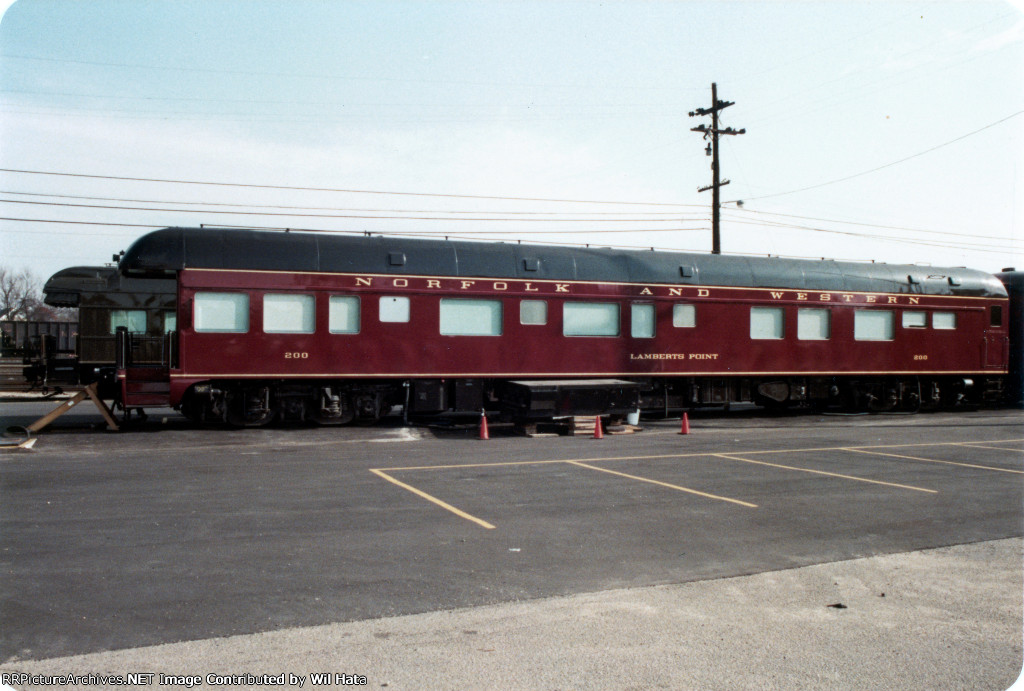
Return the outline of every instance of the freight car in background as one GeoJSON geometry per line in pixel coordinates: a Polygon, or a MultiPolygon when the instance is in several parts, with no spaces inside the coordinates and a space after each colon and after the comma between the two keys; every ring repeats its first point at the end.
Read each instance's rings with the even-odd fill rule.
{"type": "Polygon", "coordinates": [[[279,419],[333,424],[375,420],[396,404],[414,416],[486,409],[520,418],[633,410],[661,411],[742,402],[773,406],[839,406],[855,410],[913,410],[997,401],[1002,396],[1009,355],[1011,301],[997,277],[970,269],[549,246],[203,228],[167,228],[143,236],[123,254],[117,269],[121,290],[131,281],[156,281],[149,294],[174,295],[173,307],[161,301],[167,344],[156,363],[139,354],[139,335],[112,315],[98,329],[116,332],[117,403],[127,409],[171,404],[196,421],[258,426],[279,419]]]}
{"type": "Polygon", "coordinates": [[[134,337],[133,359],[137,364],[159,366],[166,361],[166,350],[176,329],[176,282],[167,278],[138,278],[122,276],[114,266],[98,267],[81,266],[64,269],[53,275],[43,286],[44,303],[54,307],[77,308],[80,315],[74,348],[62,347],[55,339],[43,337],[35,341],[25,358],[24,376],[34,387],[51,388],[99,383],[101,397],[115,400],[120,392],[115,371],[115,346],[117,327],[125,327],[134,337]]]}

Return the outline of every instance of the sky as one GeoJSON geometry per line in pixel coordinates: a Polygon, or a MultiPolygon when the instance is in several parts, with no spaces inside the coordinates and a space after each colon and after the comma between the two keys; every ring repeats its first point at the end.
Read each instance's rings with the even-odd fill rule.
{"type": "Polygon", "coordinates": [[[711,83],[725,102],[720,124],[746,133],[721,137],[722,252],[973,267],[992,272],[1024,264],[1024,21],[1020,7],[1006,2],[684,2],[434,1],[410,2],[21,0],[5,8],[0,30],[0,264],[46,277],[66,266],[103,264],[148,230],[171,225],[215,225],[711,251],[711,204],[709,143],[691,129],[711,120],[688,113],[711,105],[711,83]]]}

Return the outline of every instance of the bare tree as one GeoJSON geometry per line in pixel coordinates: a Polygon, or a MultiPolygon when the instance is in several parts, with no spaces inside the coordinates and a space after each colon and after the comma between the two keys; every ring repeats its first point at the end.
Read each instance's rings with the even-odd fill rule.
{"type": "Polygon", "coordinates": [[[40,281],[30,270],[26,269],[16,271],[0,265],[0,318],[13,321],[30,320],[38,319],[50,310],[42,303],[40,281]]]}

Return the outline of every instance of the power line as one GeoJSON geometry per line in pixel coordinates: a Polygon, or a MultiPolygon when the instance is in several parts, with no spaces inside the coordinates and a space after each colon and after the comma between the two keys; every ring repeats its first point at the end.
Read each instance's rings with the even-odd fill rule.
{"type": "MultiPolygon", "coordinates": [[[[494,238],[482,237],[479,232],[466,233],[445,233],[441,231],[431,233],[415,232],[386,233],[361,230],[349,230],[290,227],[289,228],[251,225],[241,226],[219,225],[214,228],[231,228],[276,231],[286,231],[318,233],[418,238],[480,240],[493,242],[494,238]]],[[[902,243],[943,248],[964,249],[972,251],[1005,255],[1006,249],[992,249],[905,239],[799,226],[787,226],[783,224],[731,221],[740,224],[811,230],[819,232],[834,233],[859,237],[870,237],[902,243]]],[[[39,219],[12,217],[0,217],[0,221],[5,221],[67,225],[101,226],[126,228],[158,229],[166,226],[160,225],[103,222],[99,221],[74,221],[54,219],[39,219]]],[[[595,246],[642,250],[656,250],[676,252],[701,252],[697,250],[672,247],[626,245],[613,245],[597,243],[576,243],[560,242],[555,244],[567,246],[589,247],[595,246]]],[[[782,256],[799,259],[820,259],[820,255],[777,255],[767,254],[767,256],[782,256]]],[[[90,236],[123,237],[113,233],[79,233],[90,236]]],[[[751,253],[725,252],[722,254],[740,256],[763,256],[751,253]]],[[[6,230],[15,233],[31,233],[39,231],[6,230]]],[[[847,259],[843,261],[859,261],[866,262],[874,260],[855,260],[847,259]]],[[[706,227],[695,230],[710,230],[706,227]]]]}
{"type": "Polygon", "coordinates": [[[1004,240],[1005,238],[998,236],[987,236],[970,233],[959,233],[926,229],[876,224],[861,222],[822,218],[797,215],[743,208],[737,209],[727,209],[726,211],[732,213],[751,213],[807,220],[820,221],[834,223],[892,230],[902,230],[912,232],[929,233],[939,235],[946,235],[960,237],[983,239],[1004,240]]]}
{"type": "MultiPolygon", "coordinates": [[[[617,212],[601,211],[573,212],[543,211],[483,211],[432,209],[388,209],[344,207],[326,207],[283,205],[272,205],[195,201],[179,201],[90,196],[0,190],[0,194],[94,201],[106,201],[143,204],[168,204],[225,207],[242,207],[260,209],[285,209],[311,211],[343,211],[385,213],[415,213],[478,214],[491,213],[511,215],[578,216],[580,212],[591,216],[616,216],[641,214],[645,216],[670,216],[680,221],[681,213],[662,211],[654,212],[632,211],[617,212]]],[[[702,219],[706,216],[702,214],[695,217],[702,219]]],[[[181,211],[194,211],[187,208],[181,211]]]]}
{"type": "Polygon", "coordinates": [[[790,191],[752,197],[741,200],[733,200],[724,203],[734,203],[742,201],[749,201],[777,197],[806,191],[846,181],[885,169],[921,156],[960,141],[1018,116],[1024,113],[1023,109],[1010,115],[954,139],[904,158],[883,165],[872,169],[838,179],[790,191]]]}
{"type": "Polygon", "coordinates": [[[587,103],[576,101],[569,103],[545,103],[534,100],[512,103],[502,101],[489,103],[461,103],[445,102],[425,103],[391,102],[354,103],[350,101],[303,101],[291,99],[284,100],[186,97],[174,96],[150,96],[133,93],[129,95],[34,90],[30,89],[0,89],[0,94],[17,94],[37,96],[52,96],[109,100],[182,102],[187,103],[226,103],[270,105],[303,106],[314,106],[356,108],[398,107],[403,108],[455,108],[459,109],[520,108],[553,108],[562,109],[573,108],[583,110],[594,108],[621,108],[633,110],[639,106],[647,107],[670,108],[682,111],[683,106],[677,103],[666,102],[658,103],[639,103],[635,100],[615,103],[587,103]]]}
{"type": "Polygon", "coordinates": [[[559,223],[624,223],[647,222],[676,223],[683,219],[674,218],[640,219],[633,218],[621,219],[602,218],[598,219],[546,218],[459,217],[338,214],[289,213],[196,209],[175,209],[169,208],[79,204],[63,202],[47,202],[41,201],[0,199],[0,203],[73,208],[182,213],[199,213],[217,215],[234,215],[302,218],[335,218],[373,220],[399,220],[479,222],[514,222],[521,223],[536,222],[559,223]]]}
{"type": "MultiPolygon", "coordinates": [[[[454,233],[441,231],[431,232],[410,232],[404,231],[395,233],[360,230],[351,230],[248,225],[238,226],[219,224],[215,226],[206,226],[211,229],[224,228],[276,231],[285,231],[366,236],[376,236],[445,239],[462,239],[495,242],[494,237],[487,237],[485,232],[473,231],[469,233],[454,233]]],[[[42,219],[11,217],[0,217],[0,221],[57,224],[155,229],[165,228],[165,224],[155,225],[104,222],[98,221],[74,221],[54,219],[42,219]]],[[[559,242],[553,244],[584,247],[598,246],[628,249],[677,251],[696,251],[676,248],[628,245],[612,245],[601,243],[579,243],[559,242]]],[[[123,236],[110,233],[81,233],[79,235],[117,237],[123,236]]],[[[23,233],[35,233],[39,231],[16,231],[7,230],[4,232],[23,233]]],[[[707,231],[708,227],[691,230],[707,231]]],[[[506,240],[503,242],[515,242],[515,240],[506,240]]],[[[687,229],[671,229],[675,231],[687,229]]],[[[635,231],[639,232],[654,232],[652,231],[635,231]]]]}
{"type": "Polygon", "coordinates": [[[994,253],[1005,255],[1007,251],[1007,247],[986,244],[966,243],[945,243],[920,239],[912,239],[890,236],[811,227],[767,221],[745,221],[733,220],[732,223],[785,229],[802,230],[864,238],[922,246],[942,248],[967,250],[979,252],[994,253]]]}
{"type": "Polygon", "coordinates": [[[645,206],[656,206],[694,208],[704,208],[700,205],[658,202],[644,202],[562,199],[503,196],[412,192],[289,186],[279,185],[235,183],[117,176],[1,168],[0,172],[90,179],[194,185],[256,189],[263,189],[385,195],[469,199],[483,199],[513,201],[536,201],[541,202],[599,204],[645,206]]]}
{"type": "MultiPolygon", "coordinates": [[[[321,79],[337,81],[354,81],[422,84],[436,84],[478,86],[492,86],[526,88],[610,88],[610,84],[556,83],[534,83],[496,82],[461,80],[440,80],[380,77],[357,77],[341,75],[334,73],[311,73],[279,72],[252,70],[237,70],[159,65],[154,65],[76,60],[1,53],[0,58],[93,66],[213,74],[244,75],[248,76],[321,79]]],[[[635,84],[615,85],[614,89],[627,89],[664,91],[670,88],[662,86],[647,86],[635,84]]]]}

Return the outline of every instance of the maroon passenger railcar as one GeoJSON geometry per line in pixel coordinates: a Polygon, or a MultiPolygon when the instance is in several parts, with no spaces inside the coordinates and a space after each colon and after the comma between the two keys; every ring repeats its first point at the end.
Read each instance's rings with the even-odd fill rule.
{"type": "Polygon", "coordinates": [[[966,269],[508,244],[197,228],[169,228],[142,237],[124,254],[118,269],[126,276],[175,277],[177,284],[177,345],[173,360],[156,369],[122,365],[124,407],[170,403],[197,420],[257,425],[278,417],[330,423],[376,419],[394,403],[415,414],[500,408],[516,414],[518,389],[555,381],[634,386],[644,409],[661,409],[744,401],[777,406],[808,403],[876,410],[911,409],[998,397],[1008,361],[1007,292],[994,276],[966,269]]]}

